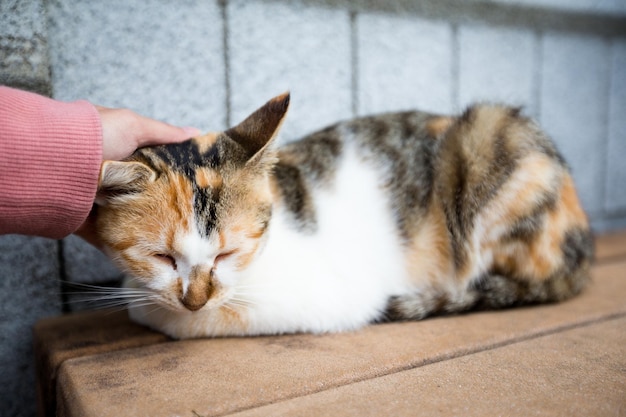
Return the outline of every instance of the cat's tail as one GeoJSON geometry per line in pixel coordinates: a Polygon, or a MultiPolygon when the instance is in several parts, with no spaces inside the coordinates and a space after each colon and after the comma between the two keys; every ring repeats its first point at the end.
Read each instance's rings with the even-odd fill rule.
{"type": "Polygon", "coordinates": [[[486,274],[471,284],[468,294],[467,307],[474,309],[495,309],[543,303],[559,302],[579,294],[590,280],[590,266],[593,255],[593,241],[590,233],[583,231],[579,231],[569,235],[562,246],[564,261],[563,266],[549,277],[543,280],[530,280],[494,273],[486,274]]]}
{"type": "Polygon", "coordinates": [[[589,233],[582,232],[565,244],[564,253],[567,261],[560,270],[544,280],[531,280],[498,273],[485,273],[463,290],[446,288],[435,286],[421,289],[413,293],[390,298],[384,318],[391,320],[420,320],[430,316],[462,313],[475,310],[491,310],[563,301],[580,293],[590,280],[590,266],[593,255],[593,242],[589,233]]]}
{"type": "Polygon", "coordinates": [[[469,283],[469,288],[462,290],[452,290],[442,285],[422,288],[418,292],[392,298],[389,302],[385,318],[392,320],[417,320],[435,315],[460,313],[473,310],[487,310],[508,308],[526,305],[559,302],[579,294],[590,280],[590,268],[594,253],[593,237],[589,229],[574,229],[566,234],[559,251],[562,258],[561,266],[548,277],[544,279],[531,278],[515,275],[514,271],[502,272],[495,271],[486,273],[469,283]]]}

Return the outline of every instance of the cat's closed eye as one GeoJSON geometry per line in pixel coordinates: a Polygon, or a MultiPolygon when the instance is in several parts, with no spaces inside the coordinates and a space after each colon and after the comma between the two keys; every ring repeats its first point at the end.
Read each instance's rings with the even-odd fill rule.
{"type": "Polygon", "coordinates": [[[162,253],[158,253],[153,255],[153,256],[161,262],[168,264],[175,270],[177,269],[177,265],[176,261],[172,255],[162,253]]]}
{"type": "Polygon", "coordinates": [[[233,255],[238,251],[236,250],[229,250],[231,251],[224,252],[219,254],[215,259],[215,264],[217,264],[221,261],[225,260],[233,255]]]}

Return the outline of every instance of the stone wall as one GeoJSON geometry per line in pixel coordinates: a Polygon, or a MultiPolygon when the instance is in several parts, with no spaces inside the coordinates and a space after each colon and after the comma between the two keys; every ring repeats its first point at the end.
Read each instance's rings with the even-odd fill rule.
{"type": "MultiPolygon", "coordinates": [[[[0,82],[66,100],[85,98],[100,105],[131,108],[148,116],[207,130],[221,129],[236,122],[271,97],[289,89],[292,93],[292,106],[280,140],[287,141],[337,120],[369,113],[418,107],[435,112],[458,112],[476,100],[503,101],[522,106],[545,127],[570,162],[584,204],[597,231],[626,227],[626,164],[621,162],[626,151],[626,4],[619,0],[421,0],[334,0],[243,0],[171,1],[3,0],[0,4],[0,82]]],[[[0,387],[0,416],[33,415],[35,410],[30,327],[40,317],[89,307],[67,282],[109,285],[118,282],[121,275],[102,255],[74,236],[60,241],[16,236],[0,236],[0,387]]]]}

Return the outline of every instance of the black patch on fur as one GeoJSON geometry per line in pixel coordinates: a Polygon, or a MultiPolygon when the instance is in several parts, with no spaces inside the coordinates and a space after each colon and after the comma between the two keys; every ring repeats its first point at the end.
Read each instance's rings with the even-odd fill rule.
{"type": "Polygon", "coordinates": [[[281,148],[279,152],[279,157],[282,161],[297,167],[301,172],[309,181],[318,182],[328,182],[332,177],[336,168],[338,158],[342,150],[342,142],[334,125],[321,131],[313,134],[297,142],[288,144],[281,148]]]}
{"type": "Polygon", "coordinates": [[[475,306],[476,302],[476,295],[475,291],[469,291],[460,296],[458,294],[454,297],[444,289],[435,287],[425,287],[412,293],[408,293],[401,296],[393,296],[388,299],[387,305],[385,313],[385,318],[389,320],[419,320],[431,316],[460,313],[469,310],[475,306]]]}
{"type": "Polygon", "coordinates": [[[517,240],[525,242],[532,242],[537,234],[542,230],[545,217],[545,211],[537,211],[530,215],[523,217],[515,222],[511,227],[507,236],[504,237],[503,240],[517,240]]]}
{"type": "Polygon", "coordinates": [[[207,167],[215,169],[221,165],[222,160],[219,143],[216,143],[203,153],[201,153],[197,144],[190,140],[184,142],[158,146],[153,148],[154,154],[168,164],[174,170],[184,173],[186,177],[193,180],[196,168],[201,167],[207,167]]]}
{"type": "Polygon", "coordinates": [[[538,234],[542,232],[544,228],[545,216],[548,211],[553,210],[556,205],[556,197],[555,193],[548,193],[546,192],[529,215],[519,218],[510,228],[508,233],[503,237],[503,241],[512,241],[516,240],[528,243],[532,242],[538,234]]]}
{"type": "Polygon", "coordinates": [[[437,141],[426,131],[426,121],[433,116],[424,112],[406,112],[366,117],[349,122],[345,126],[353,136],[360,154],[370,162],[384,180],[383,184],[390,194],[390,201],[400,235],[406,240],[410,237],[413,229],[424,215],[431,201],[434,177],[434,162],[436,157],[437,141]]]}
{"type": "Polygon", "coordinates": [[[540,152],[548,156],[555,161],[559,163],[563,167],[569,170],[569,167],[565,159],[560,152],[553,141],[546,137],[544,133],[540,131],[536,131],[537,135],[536,146],[539,148],[540,152]]]}
{"type": "Polygon", "coordinates": [[[409,238],[411,226],[417,224],[428,208],[432,197],[434,176],[434,165],[437,142],[428,136],[423,129],[424,125],[420,118],[420,125],[416,126],[415,115],[406,114],[400,120],[400,142],[400,146],[395,165],[395,175],[391,177],[390,186],[392,191],[395,213],[399,228],[405,238],[409,238]]]}
{"type": "Polygon", "coordinates": [[[503,119],[517,115],[515,111],[505,111],[495,123],[501,124],[500,130],[493,132],[492,136],[483,139],[490,144],[488,153],[481,154],[479,149],[466,155],[463,149],[463,142],[469,140],[465,135],[474,129],[474,124],[479,125],[486,122],[479,119],[477,108],[471,107],[464,112],[460,119],[442,140],[442,145],[438,156],[443,166],[438,167],[440,177],[437,187],[442,199],[447,225],[452,237],[452,246],[455,266],[460,269],[466,262],[464,244],[473,231],[475,218],[482,209],[491,201],[517,168],[519,158],[523,155],[518,147],[511,143],[507,130],[511,122],[503,119]],[[480,171],[477,167],[487,165],[486,169],[480,171]]]}
{"type": "Polygon", "coordinates": [[[473,283],[468,291],[474,291],[479,293],[473,308],[478,310],[487,309],[499,309],[527,303],[530,300],[525,300],[525,296],[529,291],[529,286],[528,282],[515,280],[509,277],[495,273],[490,273],[484,275],[473,283]]]}
{"type": "Polygon", "coordinates": [[[565,268],[570,273],[580,268],[585,262],[589,263],[594,255],[594,242],[591,233],[587,230],[577,228],[567,231],[561,245],[561,249],[563,253],[565,268]]]}
{"type": "Polygon", "coordinates": [[[209,236],[216,226],[217,220],[217,208],[220,201],[221,187],[211,188],[201,188],[194,184],[194,211],[198,228],[201,236],[205,237],[209,236]]]}
{"type": "Polygon", "coordinates": [[[281,191],[282,199],[287,209],[291,214],[301,230],[315,230],[315,215],[309,191],[298,167],[292,166],[279,161],[274,167],[274,176],[281,191]]]}
{"type": "MultiPolygon", "coordinates": [[[[204,152],[200,152],[199,146],[191,140],[185,141],[180,143],[157,146],[138,151],[144,161],[159,174],[163,174],[163,169],[159,169],[159,159],[172,171],[180,173],[191,183],[193,191],[193,203],[196,223],[202,236],[208,236],[215,229],[217,221],[217,208],[220,201],[221,188],[201,188],[196,182],[196,169],[203,167],[207,167],[211,169],[219,169],[225,160],[228,146],[239,147],[235,142],[227,143],[225,138],[221,138],[204,152]]],[[[230,152],[239,156],[243,152],[240,148],[230,152]]]]}
{"type": "Polygon", "coordinates": [[[561,301],[579,293],[589,280],[589,268],[594,250],[593,238],[589,230],[576,228],[566,232],[561,247],[563,259],[563,266],[547,279],[543,281],[514,276],[514,271],[493,271],[475,282],[469,290],[478,292],[476,308],[481,309],[501,308],[540,303],[561,301]]]}

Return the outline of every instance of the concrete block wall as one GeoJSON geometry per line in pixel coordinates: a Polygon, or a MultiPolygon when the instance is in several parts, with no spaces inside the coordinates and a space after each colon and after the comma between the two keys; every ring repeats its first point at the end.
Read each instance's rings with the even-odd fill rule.
{"type": "MultiPolygon", "coordinates": [[[[269,98],[289,89],[292,93],[292,106],[280,140],[287,141],[341,119],[369,113],[417,108],[444,113],[461,111],[468,103],[481,100],[501,101],[524,106],[526,112],[540,121],[570,162],[585,206],[597,231],[626,228],[626,168],[622,160],[626,150],[626,4],[621,0],[439,0],[374,2],[369,0],[180,0],[112,1],[62,0],[3,0],[0,4],[0,83],[26,88],[64,100],[85,98],[100,105],[131,108],[148,116],[205,130],[220,130],[240,120],[269,98]]],[[[39,317],[90,307],[65,282],[108,285],[119,281],[121,275],[104,256],[74,236],[57,242],[37,238],[0,236],[0,293],[2,342],[0,356],[0,416],[34,415],[33,375],[30,345],[30,327],[39,317]]]]}
{"type": "Polygon", "coordinates": [[[47,95],[51,95],[51,90],[46,35],[46,11],[42,1],[25,1],[8,0],[0,2],[0,83],[38,92],[47,95]]]}
{"type": "MultiPolygon", "coordinates": [[[[62,311],[60,292],[60,282],[61,274],[59,244],[52,240],[11,235],[0,237],[0,416],[33,416],[35,409],[35,386],[31,326],[41,317],[58,314],[62,311]]],[[[51,90],[47,50],[45,10],[41,1],[4,1],[0,2],[0,83],[27,89],[43,94],[50,94],[51,90]]]]}

